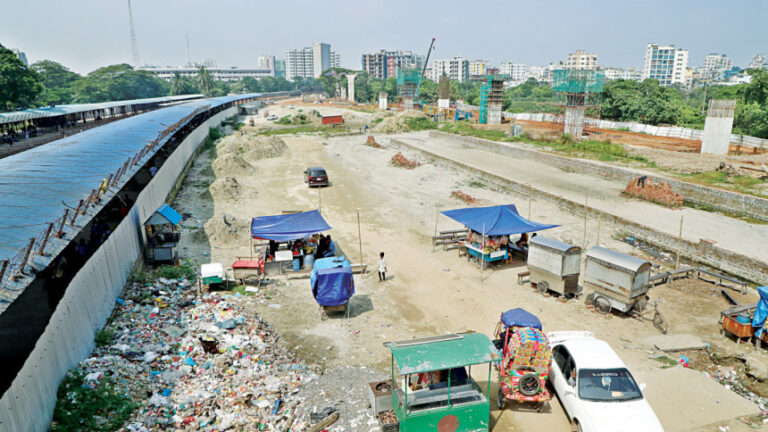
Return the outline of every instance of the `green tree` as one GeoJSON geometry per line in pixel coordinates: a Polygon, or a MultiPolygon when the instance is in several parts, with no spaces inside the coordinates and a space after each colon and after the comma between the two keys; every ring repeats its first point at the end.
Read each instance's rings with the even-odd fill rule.
{"type": "Polygon", "coordinates": [[[205,95],[208,96],[212,95],[213,89],[214,88],[213,79],[211,76],[209,71],[203,66],[201,66],[198,71],[198,83],[200,91],[205,95]]]}
{"type": "Polygon", "coordinates": [[[75,103],[88,103],[158,97],[169,94],[169,85],[149,72],[135,70],[128,64],[118,64],[104,67],[94,70],[86,76],[74,82],[72,86],[75,103]]]}
{"type": "Polygon", "coordinates": [[[71,71],[64,66],[56,62],[47,60],[34,63],[30,67],[42,76],[43,90],[38,97],[39,103],[46,106],[50,105],[71,103],[73,99],[73,94],[72,85],[82,76],[71,71]]]}
{"type": "Polygon", "coordinates": [[[22,63],[12,51],[0,45],[0,109],[5,111],[17,108],[24,108],[32,106],[39,93],[43,90],[42,79],[39,74],[22,63]]]}
{"type": "Polygon", "coordinates": [[[187,91],[186,84],[182,78],[181,74],[179,72],[175,72],[172,80],[170,86],[170,90],[169,95],[181,95],[186,94],[187,91]]]}
{"type": "Polygon", "coordinates": [[[742,91],[744,102],[749,103],[755,103],[763,105],[768,105],[768,71],[767,71],[753,69],[748,71],[748,72],[751,77],[751,82],[744,87],[742,91]]]}

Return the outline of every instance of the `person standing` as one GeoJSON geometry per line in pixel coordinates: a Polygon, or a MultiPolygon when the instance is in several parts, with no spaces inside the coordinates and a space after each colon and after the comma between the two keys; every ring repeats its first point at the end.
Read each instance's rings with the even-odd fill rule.
{"type": "Polygon", "coordinates": [[[386,279],[386,263],[384,257],[384,252],[380,252],[379,273],[378,271],[379,277],[379,281],[385,281],[386,279]]]}

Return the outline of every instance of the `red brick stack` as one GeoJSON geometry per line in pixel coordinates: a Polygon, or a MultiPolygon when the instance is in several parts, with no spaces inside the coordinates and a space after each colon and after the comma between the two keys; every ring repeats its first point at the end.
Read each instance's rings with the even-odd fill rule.
{"type": "Polygon", "coordinates": [[[640,185],[639,178],[634,178],[627,186],[624,191],[624,194],[661,204],[666,206],[675,208],[683,206],[683,199],[682,195],[672,192],[670,184],[665,182],[659,183],[655,182],[649,178],[645,180],[644,185],[640,185]]]}
{"type": "Polygon", "coordinates": [[[369,135],[365,144],[365,145],[370,146],[376,148],[383,148],[383,146],[382,146],[376,142],[373,135],[369,135]]]}
{"type": "Polygon", "coordinates": [[[393,156],[391,160],[394,165],[400,167],[408,169],[412,169],[417,167],[421,164],[417,161],[413,161],[409,160],[400,152],[393,156]]]}

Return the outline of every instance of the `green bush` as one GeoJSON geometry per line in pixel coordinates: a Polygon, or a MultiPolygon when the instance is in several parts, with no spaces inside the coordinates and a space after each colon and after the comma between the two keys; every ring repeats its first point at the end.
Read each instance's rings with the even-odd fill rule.
{"type": "Polygon", "coordinates": [[[103,377],[94,389],[84,384],[85,373],[78,371],[68,373],[60,385],[57,394],[58,400],[54,410],[53,419],[50,430],[54,432],[77,432],[86,431],[103,432],[119,430],[131,416],[134,411],[138,406],[129,396],[119,393],[113,380],[107,376],[103,377]]]}
{"type": "Polygon", "coordinates": [[[95,344],[99,347],[107,346],[112,344],[114,340],[114,332],[110,330],[105,328],[106,329],[99,330],[96,334],[94,340],[95,344]]]}
{"type": "Polygon", "coordinates": [[[437,123],[431,119],[424,117],[409,117],[406,121],[408,126],[411,131],[417,131],[426,130],[437,129],[437,123]]]}
{"type": "Polygon", "coordinates": [[[286,116],[282,117],[276,121],[275,120],[275,124],[284,125],[291,125],[292,123],[290,114],[286,116]]]}
{"type": "Polygon", "coordinates": [[[176,279],[197,280],[197,269],[193,267],[192,263],[185,261],[180,265],[176,266],[172,265],[164,265],[157,268],[153,273],[156,278],[176,279]]]}

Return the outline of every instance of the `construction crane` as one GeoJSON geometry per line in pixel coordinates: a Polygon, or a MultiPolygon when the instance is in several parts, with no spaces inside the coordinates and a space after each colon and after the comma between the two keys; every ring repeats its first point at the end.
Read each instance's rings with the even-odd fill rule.
{"type": "Polygon", "coordinates": [[[128,8],[130,29],[131,41],[132,52],[133,62],[135,67],[139,67],[140,65],[139,55],[134,27],[133,17],[131,5],[131,0],[128,0],[128,8]]]}
{"type": "Polygon", "coordinates": [[[424,78],[425,73],[428,63],[433,47],[436,38],[433,37],[430,44],[426,57],[418,83],[414,96],[414,99],[418,98],[418,97],[420,90],[421,85],[424,78]]]}

